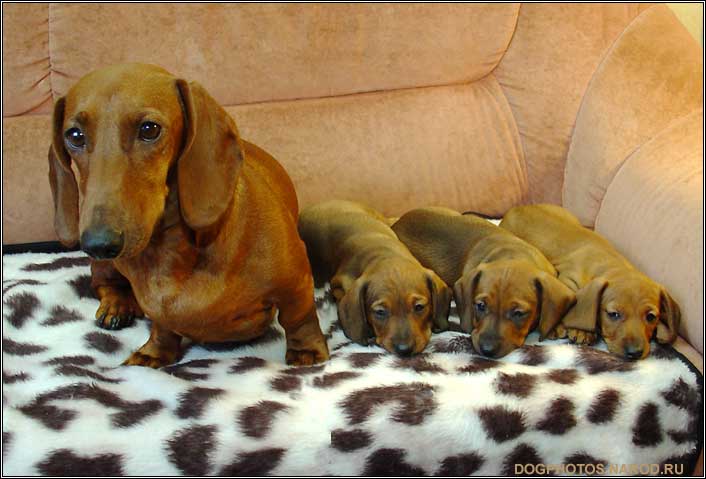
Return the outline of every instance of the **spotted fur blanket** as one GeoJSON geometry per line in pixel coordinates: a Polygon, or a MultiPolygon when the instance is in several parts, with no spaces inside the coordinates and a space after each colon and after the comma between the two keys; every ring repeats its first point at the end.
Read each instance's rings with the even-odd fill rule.
{"type": "Polygon", "coordinates": [[[3,473],[11,475],[265,475],[419,475],[516,474],[516,464],[588,464],[609,467],[636,464],[675,464],[674,472],[690,473],[702,444],[703,378],[673,349],[655,346],[652,356],[640,362],[625,362],[596,349],[530,339],[528,345],[495,362],[473,354],[467,335],[451,331],[433,337],[424,354],[402,360],[377,348],[351,344],[337,325],[335,307],[323,290],[316,292],[320,318],[332,355],[328,363],[311,367],[288,367],[283,363],[285,346],[282,330],[276,325],[263,337],[249,344],[193,345],[178,364],[158,370],[119,365],[148,338],[149,321],[144,320],[127,329],[112,332],[98,329],[92,319],[98,303],[91,293],[88,260],[81,252],[57,255],[29,254],[3,256],[3,364],[2,443],[3,473]]]}

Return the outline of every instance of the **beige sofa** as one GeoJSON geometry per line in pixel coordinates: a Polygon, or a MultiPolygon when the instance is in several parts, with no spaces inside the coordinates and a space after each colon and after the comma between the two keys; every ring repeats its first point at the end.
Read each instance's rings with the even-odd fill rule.
{"type": "Polygon", "coordinates": [[[490,4],[486,5],[364,4],[345,5],[231,4],[4,4],[3,9],[3,245],[55,240],[46,158],[52,105],[79,77],[98,66],[131,61],[156,63],[187,79],[200,81],[234,116],[244,137],[267,149],[288,169],[303,205],[334,196],[365,201],[393,216],[418,205],[436,204],[498,216],[518,203],[550,202],[564,205],[609,239],[642,270],[667,286],[682,306],[683,322],[677,347],[701,369],[703,350],[703,171],[702,50],[665,5],[619,4],[490,4]]]}
{"type": "Polygon", "coordinates": [[[332,196],[368,202],[391,215],[416,206],[434,204],[498,215],[520,202],[550,202],[564,205],[609,239],[637,265],[671,290],[684,312],[679,347],[701,368],[703,349],[702,50],[665,5],[617,4],[551,5],[542,4],[432,5],[419,4],[289,5],[4,4],[3,11],[3,245],[55,240],[46,159],[52,103],[82,75],[101,65],[127,61],[154,62],[183,77],[200,81],[233,115],[245,137],[269,150],[290,172],[303,205],[332,196]]]}

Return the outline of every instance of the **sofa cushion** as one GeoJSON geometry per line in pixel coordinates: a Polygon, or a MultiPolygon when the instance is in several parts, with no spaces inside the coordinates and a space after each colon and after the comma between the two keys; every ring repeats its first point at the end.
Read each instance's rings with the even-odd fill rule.
{"type": "Polygon", "coordinates": [[[51,5],[51,23],[52,69],[62,74],[52,76],[54,95],[62,95],[81,76],[98,67],[127,60],[159,64],[174,73],[201,82],[221,104],[230,105],[276,100],[332,96],[360,92],[469,82],[487,75],[499,61],[512,37],[519,4],[462,5],[458,4],[207,4],[63,4],[51,5]]]}

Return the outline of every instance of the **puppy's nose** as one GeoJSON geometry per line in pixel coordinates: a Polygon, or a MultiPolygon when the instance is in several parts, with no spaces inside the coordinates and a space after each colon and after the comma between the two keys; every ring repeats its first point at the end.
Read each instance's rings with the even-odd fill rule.
{"type": "Polygon", "coordinates": [[[394,349],[397,354],[401,356],[410,356],[412,353],[413,349],[412,345],[408,344],[401,343],[399,344],[394,344],[394,349]]]}
{"type": "Polygon", "coordinates": [[[642,357],[644,350],[641,348],[636,347],[632,346],[630,346],[626,348],[624,353],[627,358],[634,360],[640,359],[642,357]]]}
{"type": "Polygon", "coordinates": [[[487,357],[495,357],[497,354],[500,348],[498,343],[494,341],[485,341],[481,340],[479,346],[481,354],[487,357]]]}
{"type": "Polygon", "coordinates": [[[124,237],[123,233],[107,226],[100,226],[96,227],[91,227],[84,231],[80,239],[81,249],[94,259],[111,259],[117,257],[123,249],[124,243],[124,237]]]}

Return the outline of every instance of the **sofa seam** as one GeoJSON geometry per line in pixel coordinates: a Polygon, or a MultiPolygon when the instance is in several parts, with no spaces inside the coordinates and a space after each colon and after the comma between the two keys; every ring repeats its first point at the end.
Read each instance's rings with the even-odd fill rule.
{"type": "Polygon", "coordinates": [[[52,43],[52,7],[53,3],[49,2],[47,6],[47,20],[48,24],[47,33],[47,54],[49,62],[49,75],[50,97],[52,104],[54,103],[55,92],[54,91],[53,79],[54,69],[52,53],[53,52],[52,43]]]}
{"type": "MultiPolygon", "coordinates": [[[[569,146],[564,165],[561,196],[563,206],[565,205],[567,172],[568,160],[571,153],[574,142],[574,138],[576,130],[577,121],[585,105],[587,93],[589,92],[596,78],[598,73],[604,65],[615,49],[618,43],[624,36],[627,31],[643,16],[658,5],[652,5],[634,17],[625,27],[606,50],[603,56],[592,73],[591,76],[581,97],[581,101],[574,120],[573,125],[569,139],[569,146]]],[[[593,222],[595,228],[595,216],[593,222]]]]}
{"type": "Polygon", "coordinates": [[[520,13],[524,3],[520,2],[517,9],[513,31],[506,45],[503,53],[501,57],[489,73],[485,77],[492,75],[498,85],[510,112],[514,124],[522,155],[522,160],[525,185],[525,190],[522,195],[522,203],[528,203],[530,198],[530,186],[525,145],[520,130],[516,115],[511,105],[505,89],[494,73],[502,62],[509,50],[511,46],[518,28],[520,13]]]}
{"type": "Polygon", "coordinates": [[[656,133],[650,136],[629,152],[620,162],[605,189],[603,196],[599,202],[597,212],[594,221],[594,231],[598,225],[598,218],[602,210],[608,191],[614,182],[616,178],[626,166],[627,163],[634,157],[643,150],[643,148],[676,124],[700,110],[703,111],[703,107],[700,106],[695,108],[680,116],[672,120],[656,133]]]}

